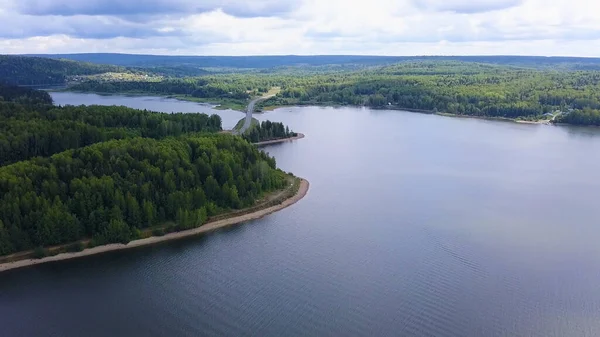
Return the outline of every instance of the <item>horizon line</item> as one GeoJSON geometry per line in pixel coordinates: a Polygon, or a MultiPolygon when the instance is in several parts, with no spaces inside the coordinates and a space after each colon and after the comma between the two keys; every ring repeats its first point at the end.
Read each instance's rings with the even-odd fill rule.
{"type": "Polygon", "coordinates": [[[237,58],[250,57],[337,57],[363,57],[386,58],[397,58],[410,57],[414,58],[423,57],[529,57],[552,58],[571,58],[594,59],[600,59],[600,56],[576,56],[554,55],[529,55],[507,54],[430,54],[408,55],[388,55],[366,54],[264,54],[242,55],[203,55],[181,54],[159,54],[137,53],[107,52],[73,52],[71,53],[18,53],[0,54],[10,56],[47,56],[70,55],[112,55],[135,56],[151,56],[174,57],[233,57],[237,58]]]}

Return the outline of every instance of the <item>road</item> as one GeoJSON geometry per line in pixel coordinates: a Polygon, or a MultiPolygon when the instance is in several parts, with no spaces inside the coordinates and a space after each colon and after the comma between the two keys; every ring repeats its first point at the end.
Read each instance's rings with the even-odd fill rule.
{"type": "Polygon", "coordinates": [[[233,135],[238,135],[242,134],[251,126],[252,120],[252,115],[256,104],[260,101],[268,99],[276,95],[269,95],[267,96],[263,96],[252,100],[248,105],[246,111],[246,117],[244,123],[244,125],[238,130],[232,130],[233,135]]]}

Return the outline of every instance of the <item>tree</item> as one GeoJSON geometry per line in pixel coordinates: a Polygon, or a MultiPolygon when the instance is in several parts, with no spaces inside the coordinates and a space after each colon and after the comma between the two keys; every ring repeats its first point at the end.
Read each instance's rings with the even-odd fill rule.
{"type": "Polygon", "coordinates": [[[150,227],[153,225],[156,218],[156,211],[153,203],[149,201],[145,200],[144,200],[142,204],[143,212],[143,223],[146,227],[150,227]]]}
{"type": "Polygon", "coordinates": [[[132,233],[129,227],[124,221],[120,220],[113,219],[109,223],[105,230],[101,233],[99,241],[108,243],[111,242],[117,242],[125,244],[129,242],[132,237],[132,233]]]}
{"type": "Polygon", "coordinates": [[[15,250],[15,248],[12,243],[10,239],[10,235],[9,232],[4,226],[3,222],[0,219],[0,255],[5,255],[9,254],[15,250]]]}
{"type": "Polygon", "coordinates": [[[132,226],[136,227],[140,227],[142,225],[142,221],[139,203],[137,201],[132,195],[128,193],[127,196],[127,223],[132,226]]]}

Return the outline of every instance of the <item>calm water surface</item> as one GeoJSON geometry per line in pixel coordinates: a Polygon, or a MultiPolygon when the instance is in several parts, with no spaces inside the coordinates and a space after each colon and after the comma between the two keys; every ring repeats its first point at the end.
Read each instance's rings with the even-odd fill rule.
{"type": "Polygon", "coordinates": [[[65,92],[51,92],[55,105],[120,105],[138,109],[145,109],[155,111],[171,113],[178,112],[192,113],[197,112],[210,114],[217,113],[223,118],[223,128],[228,129],[232,129],[239,120],[245,116],[242,112],[231,110],[215,110],[214,105],[202,103],[197,103],[178,100],[169,98],[149,96],[130,96],[108,95],[89,94],[65,92]]]}
{"type": "MultiPolygon", "coordinates": [[[[600,336],[600,179],[600,130],[558,127],[442,117],[395,111],[372,111],[365,108],[284,108],[257,118],[283,122],[308,137],[299,141],[266,147],[281,167],[311,181],[310,193],[298,204],[260,220],[200,238],[18,270],[0,274],[0,323],[2,336],[508,336],[600,336]]],[[[73,94],[54,94],[57,104],[117,104],[143,108],[149,98],[113,97],[73,94]]],[[[204,105],[151,98],[146,108],[166,111],[207,111],[204,105]]],[[[217,112],[233,121],[242,117],[241,113],[217,112]]]]}

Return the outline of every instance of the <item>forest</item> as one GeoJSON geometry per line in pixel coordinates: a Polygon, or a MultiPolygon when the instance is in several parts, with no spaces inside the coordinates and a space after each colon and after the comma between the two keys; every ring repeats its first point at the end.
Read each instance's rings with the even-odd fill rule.
{"type": "Polygon", "coordinates": [[[557,117],[555,121],[557,123],[562,123],[575,125],[586,126],[600,126],[600,110],[593,110],[589,108],[585,108],[582,110],[575,110],[567,114],[562,115],[557,117]]]}
{"type": "Polygon", "coordinates": [[[252,126],[243,134],[243,138],[247,140],[252,143],[256,143],[265,141],[295,137],[297,136],[297,133],[289,130],[289,127],[285,126],[280,122],[272,122],[267,120],[252,126]]]}
{"type": "MultiPolygon", "coordinates": [[[[194,114],[177,113],[173,114],[159,113],[122,107],[90,106],[72,106],[58,107],[50,105],[43,105],[35,107],[11,103],[0,102],[0,166],[39,156],[45,157],[69,149],[73,149],[112,139],[120,139],[136,137],[144,137],[158,139],[170,136],[177,136],[192,132],[215,132],[221,130],[221,120],[218,115],[194,114]]],[[[4,92],[0,89],[0,96],[4,92]]]]}
{"type": "Polygon", "coordinates": [[[199,98],[230,98],[244,100],[250,98],[250,94],[246,92],[246,88],[241,87],[237,84],[233,83],[220,82],[209,83],[208,79],[200,78],[193,78],[191,79],[171,79],[158,82],[156,81],[115,81],[111,82],[103,81],[89,81],[71,86],[69,90],[80,91],[86,91],[108,93],[134,93],[138,92],[162,95],[184,95],[199,98]]]}
{"type": "Polygon", "coordinates": [[[7,102],[11,102],[29,106],[44,105],[52,105],[53,101],[51,97],[47,92],[11,85],[0,83],[0,103],[7,102]]]}
{"type": "Polygon", "coordinates": [[[0,81],[8,84],[40,86],[43,85],[60,85],[65,84],[70,76],[99,74],[109,72],[119,72],[125,69],[122,67],[107,65],[101,65],[90,63],[77,62],[70,60],[58,60],[46,58],[19,56],[0,55],[0,81]]]}
{"type": "Polygon", "coordinates": [[[217,115],[191,114],[165,114],[119,107],[83,106],[22,105],[16,102],[37,102],[44,95],[32,90],[5,88],[0,95],[11,99],[0,103],[0,144],[2,163],[0,167],[0,255],[63,244],[69,244],[88,238],[92,246],[115,242],[125,243],[140,237],[144,230],[177,231],[200,226],[210,217],[232,210],[251,206],[266,193],[283,188],[289,181],[289,175],[276,168],[275,160],[240,137],[216,133],[221,130],[221,120],[217,115]]]}

